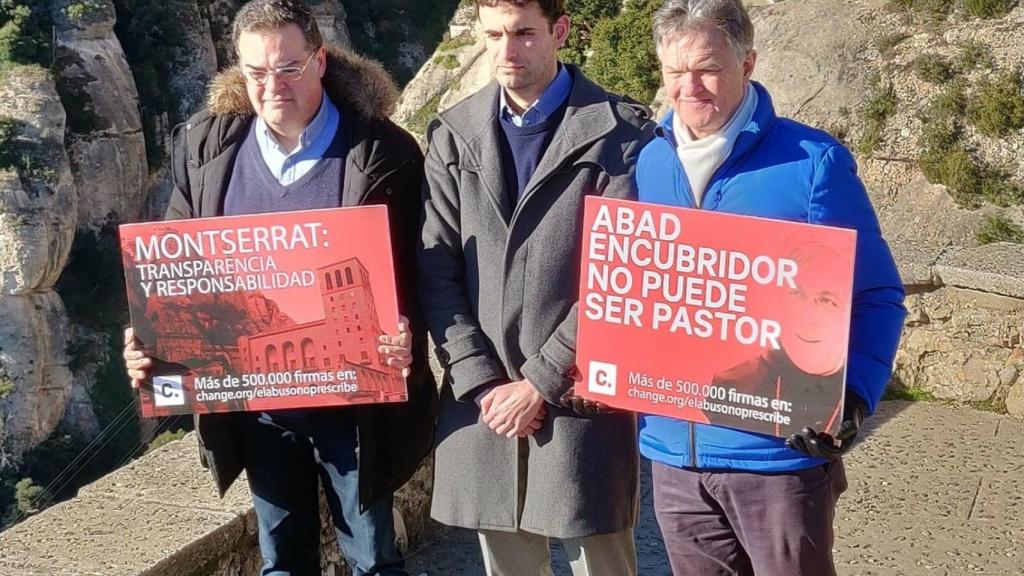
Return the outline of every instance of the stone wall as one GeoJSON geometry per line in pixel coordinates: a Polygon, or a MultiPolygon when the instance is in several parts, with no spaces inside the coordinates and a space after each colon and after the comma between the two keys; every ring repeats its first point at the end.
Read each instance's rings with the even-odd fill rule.
{"type": "MultiPolygon", "coordinates": [[[[157,449],[79,491],[78,497],[53,507],[0,534],[0,576],[78,576],[86,573],[106,576],[258,576],[260,564],[255,518],[244,474],[221,500],[208,473],[199,466],[196,438],[190,435],[157,449]]],[[[400,535],[400,545],[416,548],[428,534],[424,503],[428,499],[431,471],[428,464],[396,497],[396,511],[405,529],[400,535]]],[[[325,514],[323,575],[344,576],[349,574],[327,527],[325,514]]]]}
{"type": "Polygon", "coordinates": [[[904,388],[925,391],[941,399],[967,403],[987,409],[1024,418],[1024,275],[1024,247],[1018,244],[999,243],[952,252],[939,261],[931,270],[932,284],[912,286],[906,302],[909,314],[896,364],[894,383],[904,388]]]}

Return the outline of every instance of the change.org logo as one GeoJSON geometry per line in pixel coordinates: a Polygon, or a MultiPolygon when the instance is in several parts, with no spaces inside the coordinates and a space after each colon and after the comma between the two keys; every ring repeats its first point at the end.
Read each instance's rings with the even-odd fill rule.
{"type": "Polygon", "coordinates": [[[617,370],[617,366],[613,364],[591,361],[589,365],[588,376],[589,374],[588,389],[590,393],[612,396],[616,396],[617,370]]]}
{"type": "Polygon", "coordinates": [[[156,407],[173,406],[181,406],[185,404],[185,398],[181,376],[157,376],[153,378],[153,385],[154,403],[156,407]]]}

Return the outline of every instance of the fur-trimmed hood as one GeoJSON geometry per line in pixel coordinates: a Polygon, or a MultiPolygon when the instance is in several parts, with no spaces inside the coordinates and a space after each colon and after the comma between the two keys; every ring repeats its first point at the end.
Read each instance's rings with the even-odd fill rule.
{"type": "MultiPolygon", "coordinates": [[[[335,105],[368,118],[385,118],[391,116],[400,93],[389,73],[377,62],[327,43],[327,69],[322,81],[325,91],[335,105]]],[[[254,111],[247,95],[244,77],[236,65],[217,74],[211,83],[207,101],[208,110],[214,114],[253,115],[254,111]]]]}

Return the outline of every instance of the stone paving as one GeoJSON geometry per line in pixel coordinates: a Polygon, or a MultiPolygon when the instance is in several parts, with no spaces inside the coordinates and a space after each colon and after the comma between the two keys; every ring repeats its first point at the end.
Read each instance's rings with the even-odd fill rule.
{"type": "MultiPolygon", "coordinates": [[[[870,421],[867,434],[846,460],[851,489],[840,499],[836,529],[836,557],[839,576],[1024,576],[1024,420],[935,403],[886,402],[870,421]]],[[[258,561],[255,523],[244,481],[236,484],[224,500],[216,498],[208,474],[197,465],[194,438],[186,438],[147,455],[80,491],[78,497],[49,509],[0,534],[0,576],[234,576],[255,574],[258,561]]],[[[484,574],[475,534],[466,531],[443,530],[436,542],[410,555],[411,576],[476,576],[484,574]]],[[[649,467],[643,467],[642,513],[637,535],[640,576],[671,576],[651,506],[649,467]]],[[[569,576],[563,551],[554,549],[555,576],[569,576]]]]}
{"type": "MultiPolygon", "coordinates": [[[[1024,420],[934,403],[885,402],[869,423],[869,432],[846,460],[850,488],[840,501],[836,526],[836,559],[839,576],[1024,576],[1024,420]]],[[[484,574],[475,534],[460,530],[443,530],[437,543],[415,553],[409,561],[412,576],[464,576],[484,574]]],[[[640,576],[671,576],[652,509],[649,466],[644,466],[641,520],[637,533],[640,576]]],[[[570,576],[563,553],[555,546],[553,552],[556,576],[570,576]]]]}

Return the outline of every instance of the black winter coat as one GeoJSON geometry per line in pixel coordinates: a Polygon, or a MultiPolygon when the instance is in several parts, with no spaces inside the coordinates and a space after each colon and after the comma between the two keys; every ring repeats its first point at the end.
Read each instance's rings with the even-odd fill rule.
{"type": "MultiPolygon", "coordinates": [[[[387,73],[377,64],[336,49],[330,49],[323,84],[328,95],[342,113],[342,128],[351,147],[346,158],[344,181],[339,183],[340,206],[388,205],[400,311],[409,318],[414,339],[414,359],[408,381],[409,399],[407,403],[346,408],[356,411],[359,441],[360,499],[362,508],[405,483],[432,447],[437,401],[436,383],[427,361],[426,333],[417,302],[415,249],[422,211],[423,156],[413,137],[387,119],[398,93],[387,73]]],[[[166,220],[220,216],[237,153],[255,117],[245,91],[244,79],[236,69],[221,73],[212,83],[208,107],[175,131],[172,166],[174,186],[166,220]]],[[[237,434],[240,412],[196,416],[201,458],[211,472],[222,496],[243,470],[237,434]]]]}

